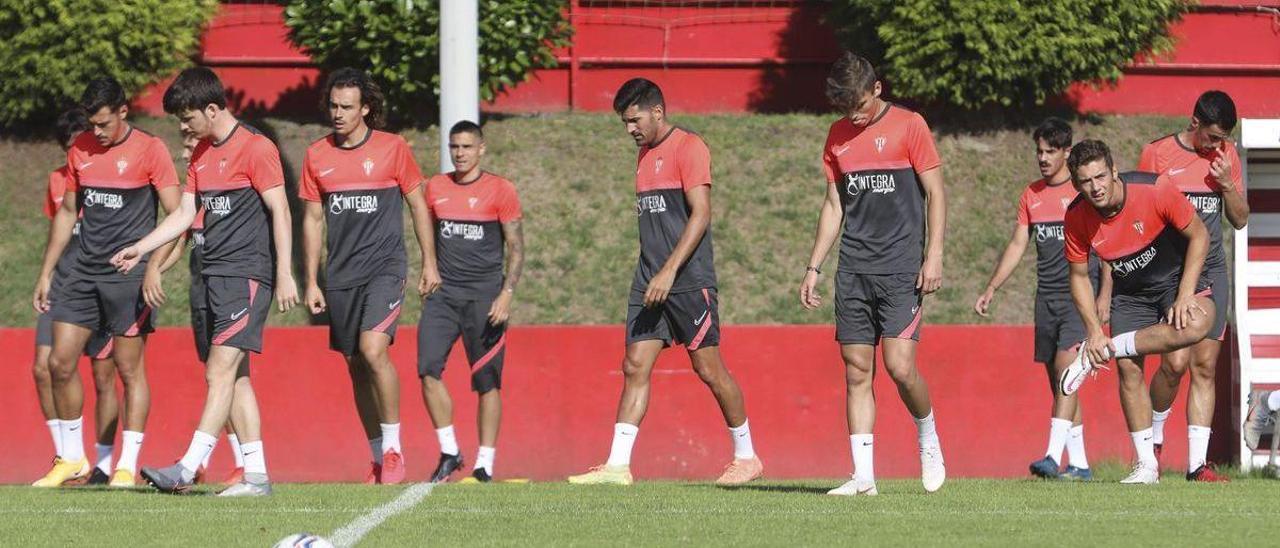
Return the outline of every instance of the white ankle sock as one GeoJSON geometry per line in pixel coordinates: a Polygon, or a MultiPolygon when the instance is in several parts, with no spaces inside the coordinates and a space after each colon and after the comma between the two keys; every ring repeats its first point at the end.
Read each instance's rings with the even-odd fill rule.
{"type": "Polygon", "coordinates": [[[383,452],[392,451],[401,452],[400,433],[400,423],[386,424],[380,424],[383,452]]]}
{"type": "Polygon", "coordinates": [[[1159,445],[1164,444],[1164,427],[1171,413],[1171,408],[1164,411],[1157,411],[1153,409],[1152,418],[1153,443],[1159,445]]]}
{"type": "Polygon", "coordinates": [[[1067,443],[1070,433],[1072,425],[1070,420],[1055,418],[1051,418],[1050,424],[1049,441],[1045,456],[1051,457],[1055,462],[1060,464],[1062,461],[1062,453],[1067,443]]]}
{"type": "Polygon", "coordinates": [[[187,481],[191,481],[207,454],[211,453],[218,439],[214,436],[198,430],[194,434],[188,449],[180,461],[183,469],[183,479],[187,481]]]}
{"type": "Polygon", "coordinates": [[[95,443],[95,467],[101,469],[103,473],[110,475],[112,471],[111,465],[114,446],[95,443]]]}
{"type": "Polygon", "coordinates": [[[261,440],[253,442],[241,444],[244,457],[245,465],[244,470],[246,474],[261,474],[265,476],[267,472],[265,461],[265,456],[263,442],[261,440]]]}
{"type": "MultiPolygon", "coordinates": [[[[144,434],[140,432],[125,430],[122,434],[122,446],[121,455],[117,465],[117,469],[127,469],[133,472],[137,472],[137,461],[144,438],[144,434]]],[[[208,457],[206,457],[206,467],[208,457]]]]}
{"type": "Polygon", "coordinates": [[[755,457],[755,455],[749,425],[749,421],[745,420],[739,427],[729,427],[734,449],[734,459],[750,459],[755,457]]]}
{"type": "Polygon", "coordinates": [[[1211,427],[1190,425],[1188,427],[1188,438],[1189,442],[1188,451],[1188,471],[1194,471],[1207,463],[1207,452],[1211,434],[1211,427]]]}
{"type": "Polygon", "coordinates": [[[854,479],[874,482],[873,456],[874,442],[874,434],[854,434],[850,436],[851,449],[854,467],[854,479]]]}
{"type": "Polygon", "coordinates": [[[51,419],[46,421],[46,424],[49,430],[55,449],[55,455],[61,456],[62,452],[60,427],[61,429],[61,421],[57,419],[51,419]]]}
{"type": "Polygon", "coordinates": [[[241,445],[240,445],[237,434],[228,434],[227,437],[233,456],[235,468],[244,468],[244,462],[241,445]]]}
{"type": "Polygon", "coordinates": [[[1148,428],[1135,432],[1131,432],[1131,436],[1135,449],[1138,460],[1145,465],[1154,468],[1158,466],[1158,462],[1155,456],[1152,429],[1148,428]]]}
{"type": "Polygon", "coordinates": [[[1067,451],[1070,465],[1082,469],[1088,469],[1089,465],[1086,454],[1084,439],[1084,427],[1082,424],[1073,426],[1070,431],[1070,435],[1067,445],[1067,451]]]}
{"type": "Polygon", "coordinates": [[[372,461],[376,464],[381,465],[383,461],[383,440],[382,436],[377,438],[369,439],[368,442],[372,457],[372,461]]]}
{"type": "Polygon", "coordinates": [[[477,453],[474,469],[484,469],[492,478],[496,451],[494,447],[479,446],[477,453]]]}
{"type": "Polygon", "coordinates": [[[436,431],[441,453],[451,455],[459,455],[459,450],[453,425],[450,425],[445,427],[436,429],[436,431]]]}
{"type": "Polygon", "coordinates": [[[85,456],[83,436],[83,417],[79,417],[69,420],[62,420],[60,424],[61,450],[63,460],[72,462],[77,461],[84,460],[85,456]]]}
{"type": "Polygon", "coordinates": [[[1138,355],[1136,347],[1136,331],[1130,331],[1112,337],[1112,343],[1116,350],[1115,357],[1122,358],[1134,357],[1138,355]]]}
{"type": "Polygon", "coordinates": [[[918,439],[920,448],[936,447],[940,447],[939,439],[936,430],[935,416],[932,408],[926,417],[915,419],[918,431],[918,439]]]}
{"type": "Polygon", "coordinates": [[[633,447],[638,433],[638,426],[625,423],[615,423],[614,434],[609,457],[606,464],[610,466],[629,466],[633,447]]]}

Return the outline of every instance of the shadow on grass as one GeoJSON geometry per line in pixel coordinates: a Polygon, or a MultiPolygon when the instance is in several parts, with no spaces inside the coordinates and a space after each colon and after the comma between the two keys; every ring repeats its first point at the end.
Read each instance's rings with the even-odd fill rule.
{"type": "Polygon", "coordinates": [[[683,486],[687,488],[710,489],[733,491],[753,491],[769,493],[788,494],[824,494],[831,488],[806,485],[749,484],[741,485],[690,484],[683,486]]]}

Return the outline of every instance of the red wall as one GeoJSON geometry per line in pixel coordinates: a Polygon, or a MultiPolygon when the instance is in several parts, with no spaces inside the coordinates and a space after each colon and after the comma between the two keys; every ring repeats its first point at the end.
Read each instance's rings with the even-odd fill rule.
{"type": "MultiPolygon", "coordinates": [[[[557,480],[600,462],[607,456],[621,380],[622,328],[615,326],[516,327],[510,332],[504,386],[505,411],[497,461],[497,476],[557,480]]],[[[1044,454],[1050,399],[1043,367],[1031,362],[1032,329],[1025,326],[926,326],[920,350],[920,366],[932,392],[948,469],[953,476],[1024,476],[1028,463],[1044,454]]],[[[766,464],[766,475],[776,478],[838,477],[851,470],[844,410],[843,370],[831,326],[730,326],[724,330],[724,357],[744,390],[757,449],[766,464]]],[[[263,415],[268,465],[274,477],[284,481],[359,481],[367,469],[368,449],[350,399],[349,379],[340,357],[327,349],[326,328],[270,328],[264,341],[267,354],[254,357],[253,376],[263,415]]],[[[714,400],[692,371],[682,350],[666,351],[653,376],[653,401],[636,446],[634,470],[640,478],[713,478],[731,456],[731,444],[714,400]]],[[[188,330],[168,327],[153,335],[146,350],[153,401],[142,465],[171,464],[187,447],[203,402],[203,378],[188,330]]],[[[0,329],[0,348],[8,349],[11,382],[0,384],[0,401],[10,413],[0,433],[0,483],[31,482],[46,470],[53,450],[27,374],[34,333],[28,329],[0,329]]],[[[402,327],[392,355],[401,372],[403,433],[410,478],[424,478],[434,468],[438,447],[419,395],[415,369],[415,328],[402,327]]],[[[876,428],[878,474],[885,477],[918,475],[915,429],[886,374],[875,378],[881,416],[876,428]]],[[[1087,444],[1091,461],[1130,459],[1131,446],[1119,408],[1114,374],[1105,374],[1083,387],[1087,444]]],[[[475,453],[474,403],[460,349],[456,349],[444,376],[455,397],[460,442],[468,457],[475,453]]],[[[1184,408],[1180,399],[1169,424],[1165,466],[1180,470],[1186,459],[1184,408]]],[[[218,478],[230,465],[224,441],[214,454],[213,473],[218,478]]],[[[1233,435],[1229,423],[1217,427],[1218,439],[1233,435]]],[[[91,383],[86,363],[83,378],[91,383]]]]}
{"type": "MultiPolygon", "coordinates": [[[[687,2],[645,7],[637,3],[577,1],[570,14],[576,29],[573,46],[559,52],[560,67],[536,71],[530,79],[483,106],[487,111],[540,112],[569,110],[610,111],[612,92],[629,77],[646,76],[663,85],[673,110],[689,112],[747,112],[827,109],[822,90],[827,67],[838,47],[831,30],[820,21],[826,7],[822,2],[794,1],[718,3],[714,6],[690,7],[687,2]]],[[[1198,93],[1214,87],[1228,91],[1237,101],[1242,117],[1280,116],[1280,41],[1280,26],[1272,16],[1253,9],[1256,3],[1237,0],[1207,0],[1172,29],[1179,45],[1171,57],[1131,66],[1117,86],[1098,89],[1079,84],[1063,98],[1083,112],[1186,114],[1198,93]]],[[[232,105],[241,112],[314,115],[319,74],[307,56],[289,45],[278,4],[225,4],[205,34],[201,62],[215,68],[232,91],[232,105]]],[[[160,99],[165,81],[140,97],[138,106],[148,113],[161,115],[160,99]]]]}

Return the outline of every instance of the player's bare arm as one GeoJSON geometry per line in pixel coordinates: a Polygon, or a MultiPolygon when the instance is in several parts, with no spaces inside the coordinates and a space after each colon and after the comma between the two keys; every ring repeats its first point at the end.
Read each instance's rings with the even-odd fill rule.
{"type": "Polygon", "coordinates": [[[661,269],[650,281],[644,296],[644,305],[648,307],[665,302],[674,283],[679,268],[687,261],[702,238],[710,224],[711,216],[711,197],[710,185],[704,184],[684,191],[686,201],[690,208],[689,219],[675,247],[661,269]]]}
{"type": "Polygon", "coordinates": [[[800,288],[800,301],[805,308],[812,310],[821,305],[821,298],[817,290],[817,283],[821,267],[831,248],[840,235],[843,214],[838,185],[832,184],[826,184],[827,190],[819,215],[814,244],[804,278],[800,288]]]}
{"type": "Polygon", "coordinates": [[[136,266],[142,256],[179,237],[190,228],[195,219],[197,212],[195,193],[183,193],[179,207],[168,215],[154,230],[137,242],[121,250],[111,259],[111,263],[121,272],[128,272],[136,266]]]}
{"type": "Polygon", "coordinates": [[[321,258],[321,252],[323,244],[324,216],[323,206],[320,202],[306,201],[302,220],[305,283],[304,300],[307,307],[311,314],[321,314],[326,310],[327,306],[323,293],[318,284],[318,275],[321,258]]]}
{"type": "Polygon", "coordinates": [[[521,221],[517,219],[502,223],[502,229],[506,248],[507,266],[503,287],[497,299],[495,299],[488,313],[488,317],[491,324],[498,325],[505,323],[509,317],[510,305],[523,270],[524,254],[524,241],[521,221]]]}
{"type": "Polygon", "coordinates": [[[49,295],[53,272],[72,235],[77,216],[76,206],[77,202],[76,192],[67,192],[50,225],[46,248],[33,296],[33,305],[37,312],[46,312],[50,310],[49,295]]]}
{"type": "Polygon", "coordinates": [[[1111,300],[1113,289],[1113,281],[1111,275],[1111,267],[1109,263],[1102,261],[1100,279],[1100,286],[1097,295],[1096,301],[1097,313],[1100,323],[1104,325],[1110,323],[1111,300]]]}
{"type": "Polygon", "coordinates": [[[410,214],[415,234],[420,250],[421,262],[418,289],[420,296],[426,296],[435,292],[442,284],[442,279],[439,273],[435,247],[434,222],[425,198],[425,183],[416,189],[404,196],[410,208],[410,214]]]}
{"type": "Polygon", "coordinates": [[[920,184],[924,190],[926,201],[926,223],[927,237],[923,263],[916,286],[926,294],[934,292],[942,287],[943,279],[943,255],[946,213],[944,183],[940,166],[919,174],[920,184]]]}
{"type": "Polygon", "coordinates": [[[1231,160],[1228,156],[1220,154],[1211,162],[1209,174],[1217,183],[1218,191],[1222,198],[1225,216],[1233,227],[1238,230],[1243,228],[1247,223],[1250,211],[1247,201],[1233,182],[1231,174],[1234,167],[1231,160]]]}
{"type": "Polygon", "coordinates": [[[1005,283],[1015,270],[1025,251],[1029,241],[1029,234],[1026,226],[1015,223],[1011,237],[985,289],[975,302],[974,309],[980,316],[987,317],[989,308],[994,299],[995,292],[1005,283]]]}
{"type": "MultiPolygon", "coordinates": [[[[167,298],[163,288],[163,280],[162,276],[166,269],[164,265],[169,262],[170,257],[179,249],[178,240],[174,240],[158,247],[154,255],[164,259],[149,262],[145,271],[142,288],[144,300],[151,308],[158,308],[163,305],[167,298]]],[[[159,201],[167,216],[171,214],[180,207],[182,192],[176,185],[158,189],[157,194],[159,201]]],[[[184,233],[178,237],[181,240],[184,233]]]]}
{"type": "Polygon", "coordinates": [[[292,249],[291,216],[284,186],[280,185],[261,192],[262,199],[270,212],[276,265],[275,289],[277,305],[280,312],[286,312],[298,303],[299,299],[297,287],[292,270],[292,249]]]}
{"type": "Polygon", "coordinates": [[[1111,341],[1104,333],[1098,315],[1092,285],[1088,271],[1088,263],[1081,263],[1069,262],[1069,279],[1072,298],[1084,324],[1087,336],[1084,349],[1095,367],[1100,367],[1108,361],[1115,351],[1111,341]]]}
{"type": "Polygon", "coordinates": [[[1208,314],[1197,301],[1195,292],[1209,247],[1209,235],[1202,221],[1196,216],[1184,227],[1179,230],[1188,241],[1186,253],[1176,301],[1167,314],[1167,319],[1175,328],[1180,330],[1188,326],[1193,319],[1208,314]]]}

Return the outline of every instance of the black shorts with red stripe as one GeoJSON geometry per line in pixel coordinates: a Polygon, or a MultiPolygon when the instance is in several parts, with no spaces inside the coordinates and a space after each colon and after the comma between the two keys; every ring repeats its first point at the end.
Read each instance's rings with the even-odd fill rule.
{"type": "Polygon", "coordinates": [[[857,344],[876,345],[882,337],[919,340],[922,314],[922,294],[917,285],[918,273],[882,274],[866,274],[838,271],[836,275],[835,291],[836,339],[841,344],[857,344]]]}
{"type": "Polygon", "coordinates": [[[203,329],[209,347],[226,346],[249,352],[261,353],[264,327],[271,308],[272,290],[270,285],[251,278],[215,276],[204,276],[205,301],[203,329]]]}
{"type": "Polygon", "coordinates": [[[461,337],[471,371],[471,388],[481,394],[500,388],[505,352],[506,323],[495,325],[489,322],[488,313],[499,292],[480,295],[471,292],[451,290],[447,282],[442,288],[425,298],[418,326],[418,376],[440,379],[454,343],[461,337]]]}
{"type": "Polygon", "coordinates": [[[99,281],[80,278],[69,277],[52,289],[50,299],[52,303],[51,321],[73,324],[95,331],[100,331],[116,336],[132,337],[149,334],[154,330],[152,324],[152,310],[146,303],[142,295],[142,280],[99,281]]]}
{"type": "MultiPolygon", "coordinates": [[[[1179,288],[1175,285],[1161,290],[1138,295],[1117,294],[1112,297],[1110,322],[1113,335],[1132,331],[1136,331],[1167,321],[1168,311],[1176,301],[1179,288]]],[[[1207,279],[1207,275],[1202,275],[1196,287],[1196,296],[1214,300],[1214,288],[1207,279]]],[[[1215,321],[1218,315],[1224,315],[1226,310],[1213,310],[1215,321]]],[[[1215,334],[1210,332],[1207,338],[1212,338],[1215,334]]]]}
{"type": "Polygon", "coordinates": [[[718,315],[718,297],[716,288],[708,287],[693,291],[669,294],[665,302],[651,307],[644,307],[644,292],[634,290],[630,292],[626,330],[626,344],[649,340],[661,340],[668,346],[675,342],[684,345],[690,353],[701,348],[720,346],[720,321],[718,315]]]}
{"type": "Polygon", "coordinates": [[[382,274],[362,285],[337,289],[327,289],[325,293],[330,323],[330,348],[348,357],[354,356],[359,350],[359,343],[362,332],[384,333],[394,343],[397,321],[401,312],[404,293],[405,279],[399,276],[382,274]]]}
{"type": "MultiPolygon", "coordinates": [[[[113,339],[112,335],[102,330],[98,330],[92,334],[84,350],[84,355],[92,359],[110,359],[113,348],[113,339]]],[[[52,327],[52,312],[46,312],[38,314],[36,332],[36,346],[52,347],[53,342],[52,327]]]]}

